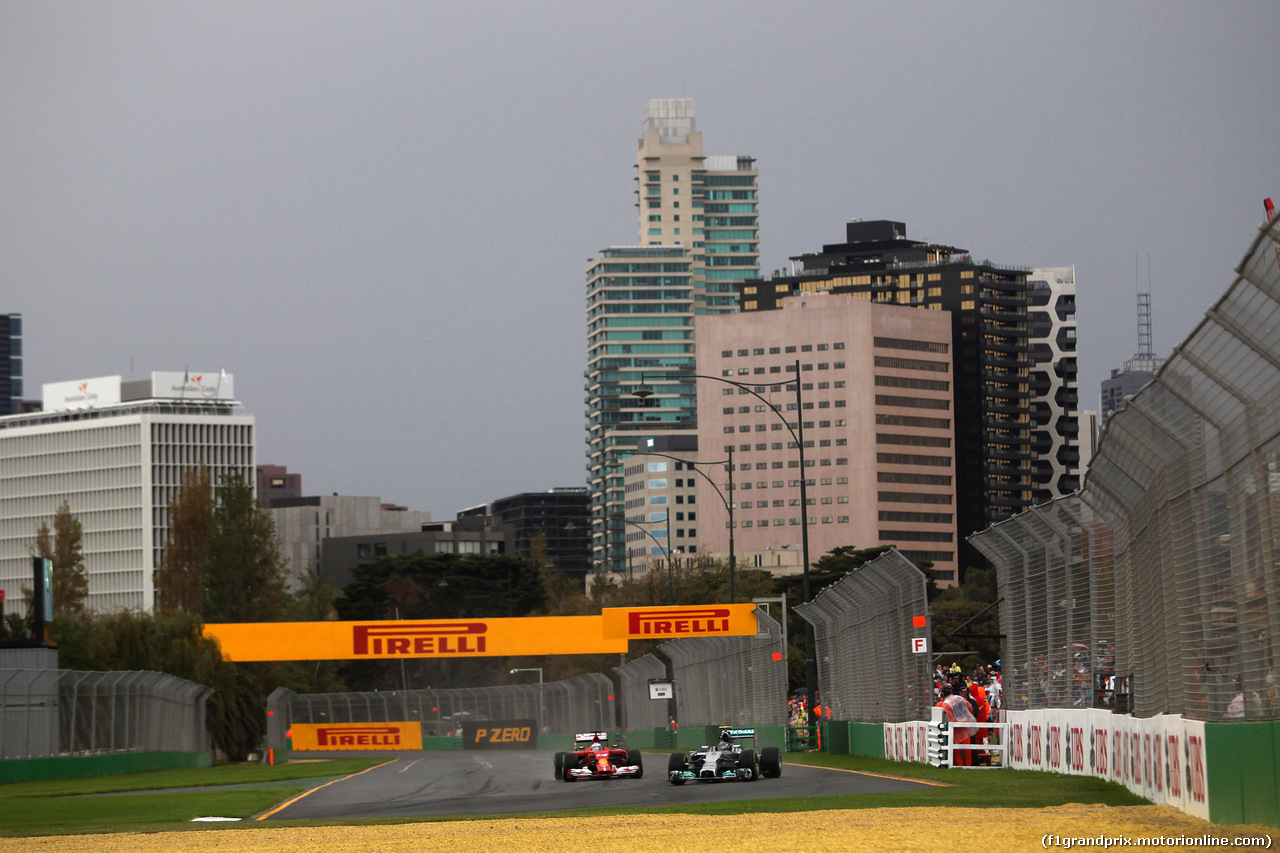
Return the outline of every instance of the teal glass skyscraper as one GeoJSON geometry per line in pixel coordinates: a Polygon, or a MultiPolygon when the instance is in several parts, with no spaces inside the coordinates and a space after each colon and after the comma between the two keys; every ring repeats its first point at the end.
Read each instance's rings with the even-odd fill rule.
{"type": "Polygon", "coordinates": [[[641,438],[664,434],[695,434],[697,402],[694,316],[701,314],[737,312],[740,285],[759,278],[757,174],[753,157],[737,155],[705,156],[691,99],[655,99],[645,105],[642,138],[638,140],[636,170],[639,243],[607,248],[589,261],[586,272],[588,347],[586,378],[588,484],[591,492],[593,563],[603,571],[622,571],[625,551],[622,515],[627,509],[621,464],[641,438]],[[630,395],[643,378],[653,389],[653,395],[643,400],[630,395]]]}

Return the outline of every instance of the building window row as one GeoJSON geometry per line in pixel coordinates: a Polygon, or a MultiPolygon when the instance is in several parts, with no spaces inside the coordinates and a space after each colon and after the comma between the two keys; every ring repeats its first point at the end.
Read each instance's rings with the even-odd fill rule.
{"type": "Polygon", "coordinates": [[[879,348],[907,350],[945,354],[949,351],[949,344],[938,342],[893,338],[876,336],[873,340],[874,347],[879,348]]]}

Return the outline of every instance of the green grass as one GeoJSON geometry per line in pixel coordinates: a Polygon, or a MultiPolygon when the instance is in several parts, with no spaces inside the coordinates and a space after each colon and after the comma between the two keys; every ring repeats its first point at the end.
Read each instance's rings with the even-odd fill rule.
{"type": "Polygon", "coordinates": [[[148,831],[228,826],[232,824],[190,824],[195,817],[212,816],[248,818],[316,784],[315,780],[341,777],[384,763],[387,759],[363,759],[269,766],[254,764],[229,764],[201,769],[166,770],[101,777],[50,780],[0,785],[0,836],[54,835],[125,831],[148,831]],[[189,793],[126,793],[195,787],[208,789],[189,793]],[[88,796],[101,794],[125,794],[120,796],[88,796]],[[310,780],[300,786],[297,781],[310,780]]]}
{"type": "MultiPolygon", "coordinates": [[[[196,816],[251,817],[325,779],[345,776],[382,763],[387,759],[344,759],[321,763],[274,765],[221,765],[210,769],[157,771],[128,775],[0,785],[0,836],[19,836],[238,827],[255,824],[239,823],[190,824],[196,816]],[[150,793],[121,796],[88,797],[76,795],[158,790],[202,786],[209,790],[189,793],[150,793]],[[305,785],[289,784],[305,778],[305,785]]],[[[889,807],[982,807],[1037,808],[1073,803],[1123,806],[1148,804],[1120,785],[1091,777],[1008,770],[939,770],[924,765],[858,757],[811,753],[787,755],[786,763],[808,764],[946,784],[908,792],[734,801],[649,808],[609,808],[488,816],[500,818],[668,813],[687,814],[730,814],[889,807]]],[[[313,821],[273,821],[272,826],[397,823],[452,819],[411,817],[381,820],[313,821]]]]}

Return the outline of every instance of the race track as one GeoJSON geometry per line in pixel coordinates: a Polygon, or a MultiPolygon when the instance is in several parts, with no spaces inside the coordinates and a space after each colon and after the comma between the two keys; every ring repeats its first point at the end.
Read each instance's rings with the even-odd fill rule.
{"type": "Polygon", "coordinates": [[[689,783],[681,787],[666,782],[667,753],[645,753],[646,774],[643,778],[564,782],[553,779],[553,753],[544,751],[428,751],[387,754],[390,763],[318,788],[268,816],[267,820],[336,819],[530,813],[608,806],[654,807],[686,803],[782,797],[833,795],[914,790],[925,788],[927,784],[824,768],[784,764],[781,778],[744,782],[689,783]]]}

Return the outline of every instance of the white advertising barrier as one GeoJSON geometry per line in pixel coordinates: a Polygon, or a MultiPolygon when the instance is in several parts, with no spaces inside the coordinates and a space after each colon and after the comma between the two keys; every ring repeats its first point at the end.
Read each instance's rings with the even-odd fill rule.
{"type": "Polygon", "coordinates": [[[1051,709],[1005,712],[1009,724],[1009,766],[1020,769],[1095,776],[1120,783],[1138,795],[1208,821],[1209,811],[1203,723],[1168,714],[1141,720],[1096,709],[1051,709]]]}
{"type": "Polygon", "coordinates": [[[920,721],[912,721],[901,723],[884,723],[885,757],[891,760],[927,762],[927,723],[920,721]]]}

